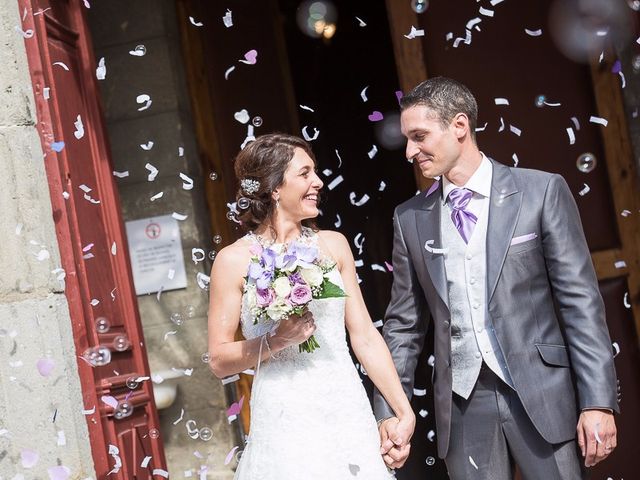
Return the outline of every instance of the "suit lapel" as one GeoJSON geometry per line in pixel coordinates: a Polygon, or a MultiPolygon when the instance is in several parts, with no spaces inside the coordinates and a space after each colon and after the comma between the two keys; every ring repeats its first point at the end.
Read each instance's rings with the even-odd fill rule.
{"type": "Polygon", "coordinates": [[[429,241],[430,248],[442,248],[440,221],[440,217],[442,205],[442,188],[440,184],[438,187],[431,190],[421,207],[415,211],[416,221],[419,241],[424,260],[432,282],[439,296],[448,307],[449,303],[445,267],[443,255],[430,252],[425,248],[425,244],[429,241]]]}
{"type": "Polygon", "coordinates": [[[492,160],[493,167],[491,199],[489,210],[486,244],[487,294],[487,301],[491,300],[496,287],[498,278],[503,266],[518,219],[522,201],[522,193],[518,189],[509,168],[492,160]]]}

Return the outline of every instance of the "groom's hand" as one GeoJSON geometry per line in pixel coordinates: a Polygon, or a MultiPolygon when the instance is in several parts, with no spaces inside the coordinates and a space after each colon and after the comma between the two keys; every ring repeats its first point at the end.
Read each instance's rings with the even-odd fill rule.
{"type": "Polygon", "coordinates": [[[401,468],[407,460],[410,450],[410,440],[413,434],[415,423],[415,418],[399,420],[396,416],[383,421],[379,428],[381,444],[381,453],[386,464],[391,468],[401,468]]]}
{"type": "Polygon", "coordinates": [[[617,445],[617,433],[613,413],[607,410],[601,410],[593,409],[582,411],[577,427],[578,443],[585,461],[585,466],[590,467],[595,465],[610,455],[617,445]]]}

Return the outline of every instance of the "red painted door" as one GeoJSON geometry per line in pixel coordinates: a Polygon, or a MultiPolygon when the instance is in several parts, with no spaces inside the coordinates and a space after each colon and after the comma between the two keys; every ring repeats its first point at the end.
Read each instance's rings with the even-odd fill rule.
{"type": "Polygon", "coordinates": [[[152,386],[130,268],[117,191],[114,182],[96,80],[96,64],[84,15],[85,6],[81,0],[19,0],[24,32],[34,31],[33,37],[25,39],[37,110],[37,125],[45,154],[44,160],[49,186],[66,285],[65,291],[69,304],[85,409],[95,411],[86,415],[96,473],[99,479],[151,479],[154,469],[167,469],[158,428],[159,422],[153,399],[152,386]]]}

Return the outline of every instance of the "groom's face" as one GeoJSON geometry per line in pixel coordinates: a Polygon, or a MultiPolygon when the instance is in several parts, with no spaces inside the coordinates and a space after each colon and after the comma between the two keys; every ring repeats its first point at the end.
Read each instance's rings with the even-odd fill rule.
{"type": "Polygon", "coordinates": [[[445,174],[455,166],[460,155],[461,147],[454,122],[444,127],[436,112],[423,105],[416,105],[401,111],[401,128],[403,135],[407,138],[406,153],[406,158],[417,162],[422,173],[426,178],[431,178],[445,174]]]}

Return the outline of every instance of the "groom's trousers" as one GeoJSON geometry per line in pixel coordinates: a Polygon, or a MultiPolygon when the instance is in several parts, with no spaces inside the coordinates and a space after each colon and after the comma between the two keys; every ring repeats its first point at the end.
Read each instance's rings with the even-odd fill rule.
{"type": "Polygon", "coordinates": [[[543,439],[530,420],[516,392],[497,377],[484,363],[477,382],[469,398],[465,399],[454,393],[452,406],[450,446],[445,460],[451,480],[512,480],[516,463],[524,480],[580,480],[586,478],[586,470],[582,465],[576,440],[558,444],[550,444],[543,439]]]}

